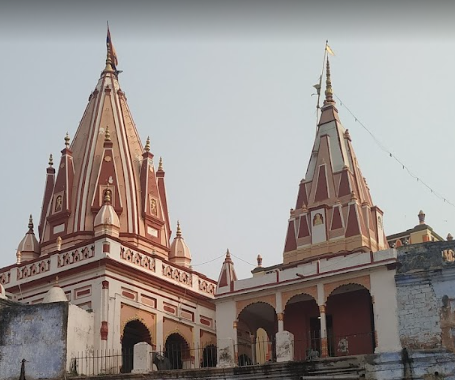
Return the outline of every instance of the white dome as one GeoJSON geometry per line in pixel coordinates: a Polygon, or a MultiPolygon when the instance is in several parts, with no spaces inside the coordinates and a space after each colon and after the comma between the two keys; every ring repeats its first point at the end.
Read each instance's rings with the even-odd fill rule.
{"type": "Polygon", "coordinates": [[[96,216],[94,222],[94,227],[101,226],[101,225],[114,226],[118,228],[120,228],[120,221],[118,216],[111,204],[104,204],[99,211],[96,216]]]}
{"type": "Polygon", "coordinates": [[[185,242],[182,236],[179,221],[177,224],[177,232],[176,236],[170,246],[169,260],[174,263],[188,267],[191,265],[191,253],[189,248],[185,242]]]}
{"type": "Polygon", "coordinates": [[[63,302],[62,301],[68,302],[68,300],[62,288],[61,289],[58,285],[54,285],[46,294],[42,302],[43,303],[63,302]]]}

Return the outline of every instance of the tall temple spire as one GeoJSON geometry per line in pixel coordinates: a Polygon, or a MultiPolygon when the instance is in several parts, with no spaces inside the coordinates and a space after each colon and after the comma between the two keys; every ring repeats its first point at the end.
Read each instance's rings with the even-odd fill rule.
{"type": "MultiPolygon", "coordinates": [[[[164,171],[156,172],[153,163],[153,154],[148,149],[144,150],[124,94],[118,82],[117,56],[108,27],[106,42],[106,66],[94,90],[91,94],[79,125],[70,144],[69,137],[65,137],[65,145],[59,165],[55,165],[58,172],[54,185],[54,168],[48,168],[48,175],[39,230],[42,256],[56,251],[56,240],[59,235],[64,246],[86,242],[93,237],[95,228],[94,222],[101,208],[107,205],[104,201],[105,193],[109,188],[109,214],[112,220],[118,215],[119,223],[115,222],[115,231],[125,241],[147,251],[153,251],[165,258],[169,255],[171,234],[164,183],[164,171]]],[[[103,221],[97,220],[96,228],[102,233],[101,225],[107,224],[103,221]]]]}
{"type": "Polygon", "coordinates": [[[290,215],[284,249],[284,263],[299,261],[311,257],[340,252],[363,251],[377,251],[388,247],[382,224],[382,211],[373,204],[368,186],[362,174],[353,148],[350,134],[345,130],[340,121],[333,97],[330,63],[326,57],[326,87],[324,104],[322,108],[314,144],[305,177],[300,183],[296,204],[290,215]]]}

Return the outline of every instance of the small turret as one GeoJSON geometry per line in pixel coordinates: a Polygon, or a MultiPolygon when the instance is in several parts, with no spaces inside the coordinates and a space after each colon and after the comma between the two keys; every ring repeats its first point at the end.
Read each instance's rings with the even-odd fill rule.
{"type": "Polygon", "coordinates": [[[191,253],[189,248],[183,239],[180,227],[180,223],[177,221],[177,231],[176,236],[171,244],[169,256],[169,260],[173,263],[184,266],[190,269],[191,263],[191,253]]]}
{"type": "Polygon", "coordinates": [[[95,218],[94,223],[94,228],[95,236],[99,236],[105,234],[107,234],[115,237],[119,237],[120,225],[120,221],[118,216],[111,204],[111,197],[112,193],[110,189],[106,189],[104,193],[104,203],[98,212],[95,218]]]}
{"type": "Polygon", "coordinates": [[[218,281],[216,293],[217,295],[230,292],[234,290],[234,283],[237,279],[236,273],[234,268],[234,264],[231,258],[229,248],[226,253],[225,259],[222,265],[218,281]]]}
{"type": "Polygon", "coordinates": [[[19,244],[17,250],[17,261],[18,263],[32,260],[38,257],[40,252],[39,248],[39,244],[35,236],[34,231],[34,227],[32,215],[30,215],[28,227],[28,231],[25,235],[19,244]]]}

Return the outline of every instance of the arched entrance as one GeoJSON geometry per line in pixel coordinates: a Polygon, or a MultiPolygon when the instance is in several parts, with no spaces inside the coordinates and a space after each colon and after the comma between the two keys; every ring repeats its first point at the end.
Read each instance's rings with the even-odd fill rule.
{"type": "Polygon", "coordinates": [[[320,337],[320,319],[319,308],[314,298],[307,294],[298,294],[289,299],[285,307],[284,314],[284,330],[291,332],[294,336],[294,360],[304,360],[308,357],[321,356],[320,337]]]}
{"type": "Polygon", "coordinates": [[[151,338],[150,333],[146,326],[142,322],[138,320],[132,320],[126,324],[123,333],[121,342],[122,344],[122,364],[121,373],[129,373],[133,368],[133,355],[134,345],[141,342],[145,342],[151,345],[151,338]]]}
{"type": "Polygon", "coordinates": [[[217,348],[215,345],[211,344],[212,345],[207,345],[203,350],[202,355],[201,366],[202,368],[207,367],[216,367],[217,361],[217,348]]]}
{"type": "Polygon", "coordinates": [[[275,309],[269,304],[262,302],[257,302],[249,305],[242,310],[238,316],[237,333],[237,345],[236,350],[238,357],[238,365],[261,364],[267,361],[275,361],[275,335],[278,329],[277,318],[275,309]]]}
{"type": "Polygon", "coordinates": [[[175,369],[190,368],[191,355],[189,347],[186,341],[179,333],[174,333],[169,335],[166,341],[165,346],[165,355],[169,360],[171,369],[175,369]]]}
{"type": "Polygon", "coordinates": [[[353,355],[370,354],[374,353],[375,344],[374,333],[375,332],[372,300],[368,289],[358,284],[347,284],[337,288],[329,295],[326,305],[328,346],[329,356],[338,356],[353,355]]]}

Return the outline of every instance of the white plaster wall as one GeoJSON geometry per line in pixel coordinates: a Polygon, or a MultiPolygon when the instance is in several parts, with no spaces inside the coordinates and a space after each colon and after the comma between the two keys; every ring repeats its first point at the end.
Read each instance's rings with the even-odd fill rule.
{"type": "Polygon", "coordinates": [[[94,312],[89,312],[74,305],[69,304],[68,318],[67,341],[67,371],[71,372],[71,359],[83,356],[86,356],[92,353],[94,349],[94,312]]]}
{"type": "Polygon", "coordinates": [[[370,273],[371,294],[374,298],[374,305],[373,305],[375,329],[377,333],[378,345],[376,348],[375,353],[399,351],[402,348],[399,340],[398,326],[397,295],[394,276],[395,276],[395,270],[388,270],[383,267],[370,273]]]}
{"type": "Polygon", "coordinates": [[[350,267],[367,264],[370,263],[370,253],[356,252],[358,253],[354,253],[344,256],[339,256],[327,259],[320,259],[320,273],[336,270],[344,269],[350,267]]]}
{"type": "Polygon", "coordinates": [[[254,277],[246,279],[239,280],[234,283],[234,290],[240,290],[263,285],[267,284],[276,283],[276,279],[277,279],[276,273],[270,273],[262,276],[254,277]]]}
{"type": "Polygon", "coordinates": [[[216,323],[217,345],[218,357],[219,365],[222,358],[223,352],[228,352],[233,362],[234,360],[234,346],[237,340],[237,331],[233,327],[233,323],[236,319],[236,308],[234,300],[228,300],[224,301],[218,301],[216,304],[216,311],[217,319],[216,323]]]}

